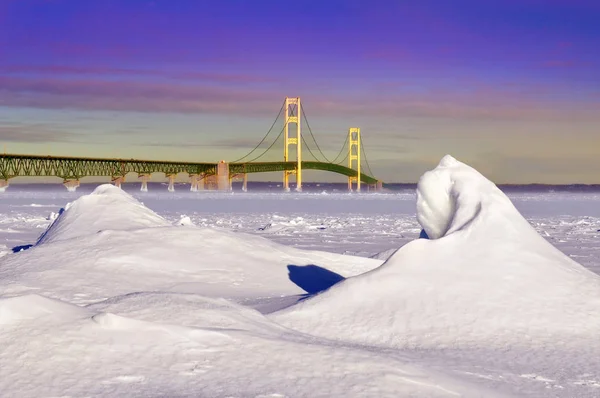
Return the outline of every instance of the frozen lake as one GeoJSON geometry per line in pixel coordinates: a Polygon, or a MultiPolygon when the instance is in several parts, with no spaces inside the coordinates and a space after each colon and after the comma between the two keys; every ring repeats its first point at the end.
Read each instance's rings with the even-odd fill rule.
{"type": "MultiPolygon", "coordinates": [[[[185,185],[178,185],[176,193],[167,192],[165,184],[150,184],[150,193],[139,192],[139,184],[125,184],[124,189],[157,213],[175,223],[183,216],[188,216],[194,224],[258,234],[288,246],[364,256],[372,256],[401,246],[419,236],[420,228],[416,220],[415,195],[413,190],[377,194],[315,193],[236,192],[230,193],[206,192],[190,193],[185,185]]],[[[600,274],[600,193],[588,192],[532,192],[509,192],[508,195],[517,208],[539,233],[566,254],[595,272],[600,274]]],[[[16,247],[33,243],[50,223],[49,215],[80,196],[92,192],[96,184],[84,184],[74,193],[69,193],[60,184],[52,185],[12,185],[0,198],[0,254],[6,254],[16,247]]]]}
{"type": "Polygon", "coordinates": [[[382,193],[351,193],[322,191],[298,193],[266,192],[189,192],[184,184],[169,193],[164,184],[150,184],[150,192],[140,193],[138,184],[124,185],[124,191],[107,186],[84,185],[71,194],[60,185],[13,185],[0,196],[0,344],[0,390],[17,396],[186,396],[235,397],[354,396],[390,397],[599,396],[600,372],[597,366],[600,290],[600,192],[571,192],[509,191],[508,196],[525,219],[516,212],[504,195],[477,173],[458,173],[456,185],[423,184],[418,213],[426,233],[434,233],[446,218],[461,229],[440,239],[418,239],[422,227],[417,221],[417,196],[413,189],[382,193]],[[578,263],[571,261],[546,243],[550,243],[578,263]],[[457,201],[447,207],[451,193],[457,201]],[[30,249],[43,232],[42,242],[30,249]]]}

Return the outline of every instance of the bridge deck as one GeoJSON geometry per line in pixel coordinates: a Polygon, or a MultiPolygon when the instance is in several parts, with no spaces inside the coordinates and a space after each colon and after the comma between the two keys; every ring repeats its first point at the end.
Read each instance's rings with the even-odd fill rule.
{"type": "MultiPolygon", "coordinates": [[[[117,177],[126,175],[127,173],[150,174],[159,172],[168,175],[174,175],[179,173],[216,175],[217,163],[181,162],[131,159],[110,159],[56,156],[23,155],[13,154],[0,154],[0,179],[8,180],[10,178],[22,176],[53,176],[65,179],[78,179],[82,177],[97,176],[117,177]]],[[[252,163],[229,163],[230,174],[254,173],[284,171],[291,171],[296,169],[296,162],[256,162],[252,163]]],[[[357,171],[342,165],[322,162],[308,161],[302,161],[303,170],[320,170],[332,172],[350,177],[357,177],[357,171]]],[[[361,182],[368,184],[375,184],[379,181],[371,176],[361,173],[361,182]]]]}

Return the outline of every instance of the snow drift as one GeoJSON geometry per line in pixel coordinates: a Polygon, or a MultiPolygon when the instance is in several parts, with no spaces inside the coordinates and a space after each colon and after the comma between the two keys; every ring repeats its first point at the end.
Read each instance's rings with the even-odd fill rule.
{"type": "Polygon", "coordinates": [[[0,262],[0,391],[11,396],[201,396],[420,396],[442,397],[464,394],[477,397],[483,388],[463,379],[416,365],[405,359],[385,356],[358,348],[340,349],[274,323],[257,311],[241,304],[262,304],[301,298],[302,294],[314,290],[317,279],[331,284],[379,266],[383,261],[322,252],[300,250],[277,244],[262,237],[194,226],[184,219],[172,225],[122,191],[110,186],[100,186],[93,194],[82,197],[65,208],[35,246],[28,250],[3,257],[0,262]]]}
{"type": "Polygon", "coordinates": [[[153,227],[162,227],[170,225],[166,220],[140,203],[134,198],[121,189],[109,184],[105,184],[96,188],[91,194],[83,196],[71,203],[67,204],[45,233],[38,239],[38,244],[56,242],[94,233],[104,230],[129,230],[153,227]]]}
{"type": "Polygon", "coordinates": [[[345,280],[319,295],[272,315],[273,319],[288,327],[333,339],[383,346],[430,348],[463,348],[486,347],[490,349],[521,346],[560,349],[577,346],[594,350],[598,348],[597,336],[600,332],[600,277],[568,258],[540,236],[519,213],[506,196],[492,183],[475,170],[447,155],[435,169],[424,174],[417,187],[417,218],[430,239],[418,239],[402,247],[379,268],[365,274],[345,280]]]}
{"type": "Polygon", "coordinates": [[[0,267],[0,285],[6,293],[14,295],[34,293],[81,304],[85,304],[130,292],[161,291],[196,293],[214,297],[240,298],[267,297],[312,293],[313,276],[331,280],[332,275],[340,279],[361,273],[379,266],[383,261],[316,251],[306,251],[281,245],[262,237],[213,228],[200,228],[183,221],[174,226],[122,190],[110,185],[101,185],[91,194],[79,198],[66,207],[42,236],[34,247],[17,255],[4,257],[0,267]]]}

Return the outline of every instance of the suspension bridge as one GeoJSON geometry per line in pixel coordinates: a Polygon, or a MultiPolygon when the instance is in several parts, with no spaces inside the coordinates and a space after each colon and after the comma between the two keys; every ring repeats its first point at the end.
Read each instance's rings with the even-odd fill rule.
{"type": "Polygon", "coordinates": [[[152,173],[164,173],[169,181],[168,190],[174,192],[175,180],[178,174],[187,173],[190,179],[191,191],[208,190],[230,191],[234,180],[243,179],[242,190],[247,191],[248,173],[283,172],[283,190],[290,191],[290,176],[295,177],[295,191],[302,191],[302,178],[304,170],[320,170],[340,174],[347,177],[349,190],[361,191],[361,184],[376,190],[381,188],[382,183],[373,176],[363,144],[360,129],[356,127],[349,128],[344,142],[335,157],[328,158],[321,149],[311,128],[299,97],[286,97],[272,125],[256,146],[242,157],[229,162],[223,160],[217,163],[183,162],[127,159],[113,159],[7,154],[0,155],[0,191],[4,191],[9,185],[9,179],[17,177],[60,177],[68,190],[75,191],[83,177],[109,177],[113,184],[120,187],[128,173],[136,173],[141,183],[141,191],[147,191],[147,184],[152,173]],[[268,157],[280,151],[283,146],[283,161],[278,153],[279,160],[269,161],[268,157]],[[309,134],[301,134],[304,124],[309,134]]]}

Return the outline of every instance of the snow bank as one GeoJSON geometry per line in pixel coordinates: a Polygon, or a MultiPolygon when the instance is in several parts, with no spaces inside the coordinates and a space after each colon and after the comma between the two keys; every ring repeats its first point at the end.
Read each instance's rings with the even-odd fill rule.
{"type": "Polygon", "coordinates": [[[83,196],[66,206],[39,240],[38,244],[54,242],[97,233],[103,230],[129,230],[152,227],[157,227],[170,225],[167,221],[140,203],[134,198],[119,188],[109,184],[105,184],[96,188],[91,194],[83,196]]]}
{"type": "Polygon", "coordinates": [[[600,277],[568,258],[537,234],[498,188],[474,169],[446,155],[435,170],[426,173],[418,183],[417,218],[431,240],[418,239],[402,247],[379,268],[365,274],[345,280],[319,295],[272,315],[273,319],[288,327],[333,339],[383,346],[431,348],[470,348],[537,347],[557,349],[584,347],[592,351],[598,349],[597,337],[600,332],[600,277]]]}

